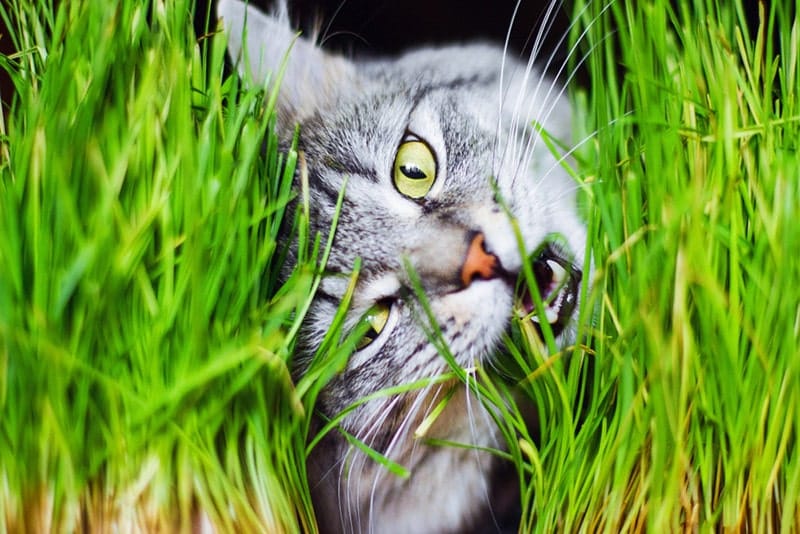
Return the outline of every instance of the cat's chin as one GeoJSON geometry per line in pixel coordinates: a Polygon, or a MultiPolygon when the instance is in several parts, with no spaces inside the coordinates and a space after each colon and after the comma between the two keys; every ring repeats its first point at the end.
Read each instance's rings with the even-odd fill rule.
{"type": "Polygon", "coordinates": [[[460,363],[466,366],[473,366],[476,360],[493,351],[500,338],[506,331],[510,320],[513,303],[513,287],[500,277],[488,280],[476,280],[467,288],[444,295],[432,302],[433,311],[441,320],[450,349],[459,359],[464,359],[460,363]],[[454,332],[458,335],[448,336],[447,332],[454,332]]]}

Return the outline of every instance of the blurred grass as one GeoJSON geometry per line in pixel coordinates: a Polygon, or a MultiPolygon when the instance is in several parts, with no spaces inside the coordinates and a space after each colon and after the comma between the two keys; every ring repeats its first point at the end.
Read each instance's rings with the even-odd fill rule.
{"type": "MultiPolygon", "coordinates": [[[[573,353],[571,360],[592,360],[592,367],[555,363],[530,388],[540,407],[543,435],[538,451],[543,474],[531,480],[529,528],[538,531],[585,529],[591,531],[714,531],[795,532],[800,526],[800,466],[797,443],[800,420],[800,325],[800,232],[794,220],[800,207],[800,135],[797,4],[761,3],[760,26],[748,29],[742,2],[695,1],[677,4],[655,0],[647,2],[616,2],[591,25],[585,49],[595,46],[587,60],[591,80],[590,90],[575,97],[587,109],[588,123],[577,126],[597,134],[581,155],[593,214],[589,222],[596,271],[590,300],[599,310],[591,322],[592,350],[573,353]]],[[[586,27],[606,6],[576,1],[586,27]]]]}
{"type": "MultiPolygon", "coordinates": [[[[17,98],[0,134],[0,511],[1,532],[95,530],[191,531],[205,515],[223,531],[307,531],[315,529],[304,472],[310,414],[318,390],[344,360],[358,333],[342,342],[338,327],[331,332],[308,374],[296,383],[288,372],[297,330],[328,246],[308,234],[307,211],[287,209],[296,153],[279,153],[266,96],[223,74],[224,41],[210,35],[197,39],[191,28],[192,2],[63,2],[58,10],[48,2],[13,1],[0,6],[18,53],[0,59],[16,86],[17,98]],[[301,261],[284,284],[278,281],[285,244],[276,239],[280,224],[294,225],[301,261]]],[[[576,138],[593,135],[577,154],[586,199],[594,272],[581,323],[583,345],[552,355],[521,324],[508,352],[528,376],[521,388],[535,401],[540,427],[532,438],[503,383],[495,383],[483,369],[456,372],[494,406],[523,488],[523,531],[796,531],[800,526],[800,461],[798,455],[800,388],[800,233],[794,221],[800,205],[799,27],[796,2],[763,4],[762,25],[747,31],[742,2],[692,1],[674,8],[665,0],[605,4],[575,1],[574,40],[586,26],[590,91],[575,90],[575,104],[587,111],[576,127],[576,138]]]]}
{"type": "Polygon", "coordinates": [[[304,476],[307,396],[299,396],[289,372],[295,332],[311,293],[319,248],[307,234],[307,215],[295,218],[302,260],[283,286],[277,279],[286,245],[276,239],[290,199],[296,153],[279,154],[272,127],[274,116],[262,92],[243,89],[234,77],[223,78],[224,41],[216,37],[197,41],[191,26],[191,2],[63,2],[58,10],[48,3],[16,1],[0,7],[20,53],[1,58],[18,91],[4,138],[0,200],[0,483],[2,531],[103,531],[118,523],[123,530],[190,530],[201,521],[200,509],[225,531],[310,529],[313,523],[304,476]]]}

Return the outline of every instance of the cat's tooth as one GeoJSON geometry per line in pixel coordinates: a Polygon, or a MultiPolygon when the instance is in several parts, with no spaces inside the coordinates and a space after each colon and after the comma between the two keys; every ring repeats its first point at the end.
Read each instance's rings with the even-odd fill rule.
{"type": "MultiPolygon", "coordinates": [[[[559,318],[559,314],[565,299],[565,292],[563,291],[557,295],[555,299],[550,305],[546,305],[544,310],[547,321],[551,324],[555,324],[559,318]]],[[[531,317],[531,320],[537,323],[540,323],[538,314],[534,313],[531,317]]]]}
{"type": "MultiPolygon", "coordinates": [[[[558,320],[558,310],[551,307],[545,308],[545,315],[549,324],[555,324],[558,320]]],[[[539,316],[536,313],[531,316],[532,321],[538,324],[540,324],[539,316]]]]}
{"type": "Polygon", "coordinates": [[[552,260],[547,260],[548,265],[552,271],[553,275],[552,280],[558,285],[560,285],[566,281],[568,274],[566,270],[557,262],[552,260]]]}
{"type": "Polygon", "coordinates": [[[564,303],[567,299],[567,291],[561,290],[551,305],[546,308],[546,315],[548,320],[552,325],[558,321],[560,313],[564,303]]]}

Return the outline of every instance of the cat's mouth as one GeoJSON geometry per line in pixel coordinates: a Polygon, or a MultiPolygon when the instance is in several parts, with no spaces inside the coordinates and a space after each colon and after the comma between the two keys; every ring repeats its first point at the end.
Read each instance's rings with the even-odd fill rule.
{"type": "Polygon", "coordinates": [[[569,322],[575,310],[578,299],[578,291],[582,275],[581,271],[575,267],[552,247],[548,246],[532,260],[531,265],[543,306],[543,314],[539,314],[533,297],[522,275],[518,283],[515,298],[515,309],[521,318],[531,320],[541,337],[543,336],[542,325],[542,318],[548,323],[554,337],[559,336],[569,322]]]}

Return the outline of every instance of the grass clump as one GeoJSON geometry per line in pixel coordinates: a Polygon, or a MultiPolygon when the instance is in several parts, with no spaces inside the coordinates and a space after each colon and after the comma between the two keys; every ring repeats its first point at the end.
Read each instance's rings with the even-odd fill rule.
{"type": "Polygon", "coordinates": [[[192,31],[192,2],[63,2],[59,4],[18,0],[0,7],[19,52],[2,58],[2,66],[11,73],[17,93],[3,134],[0,200],[0,520],[9,531],[103,531],[117,524],[123,531],[186,530],[208,519],[226,531],[285,531],[313,525],[304,477],[308,390],[300,396],[288,370],[297,328],[314,285],[319,246],[307,237],[307,216],[295,218],[301,260],[283,285],[278,280],[286,245],[277,241],[278,227],[293,221],[286,216],[296,153],[279,154],[272,126],[275,117],[262,92],[242,89],[235,77],[223,76],[224,41],[212,36],[198,40],[192,31]]]}
{"type": "MultiPolygon", "coordinates": [[[[798,75],[799,26],[795,11],[783,3],[761,4],[757,26],[749,26],[743,2],[693,1],[674,8],[666,1],[616,2],[589,27],[590,91],[578,95],[591,119],[587,131],[597,128],[593,147],[584,151],[586,187],[594,209],[589,224],[596,270],[591,301],[599,311],[591,324],[593,349],[583,356],[592,360],[592,374],[555,366],[531,389],[545,403],[557,390],[567,402],[550,401],[539,451],[542,476],[533,479],[528,529],[546,531],[555,528],[601,531],[795,531],[800,525],[800,459],[797,445],[800,426],[799,325],[800,234],[794,221],[800,205],[798,75]]],[[[606,6],[578,2],[586,26],[606,6]]]]}
{"type": "MultiPolygon", "coordinates": [[[[189,530],[208,520],[222,531],[315,531],[305,472],[310,416],[318,390],[344,360],[358,335],[341,344],[340,315],[308,374],[295,381],[289,371],[298,332],[328,247],[309,235],[302,190],[295,216],[291,186],[297,154],[278,150],[269,98],[224,74],[224,41],[211,33],[198,39],[191,28],[193,5],[190,0],[102,3],[13,1],[0,6],[18,52],[0,59],[18,91],[0,136],[0,519],[3,531],[189,530]],[[300,262],[279,281],[286,244],[277,239],[280,226],[294,227],[300,262]]],[[[523,327],[508,349],[527,376],[521,385],[539,412],[538,436],[531,436],[505,385],[494,381],[485,369],[453,370],[495,408],[523,489],[523,531],[796,531],[800,523],[800,411],[800,259],[800,235],[794,222],[800,201],[799,33],[796,9],[779,2],[762,5],[757,28],[747,21],[742,1],[640,2],[573,2],[590,80],[589,91],[575,91],[575,103],[586,112],[575,138],[594,132],[577,154],[585,191],[594,272],[584,298],[581,345],[552,354],[523,327]]],[[[406,383],[388,393],[417,388],[406,383]]]]}

